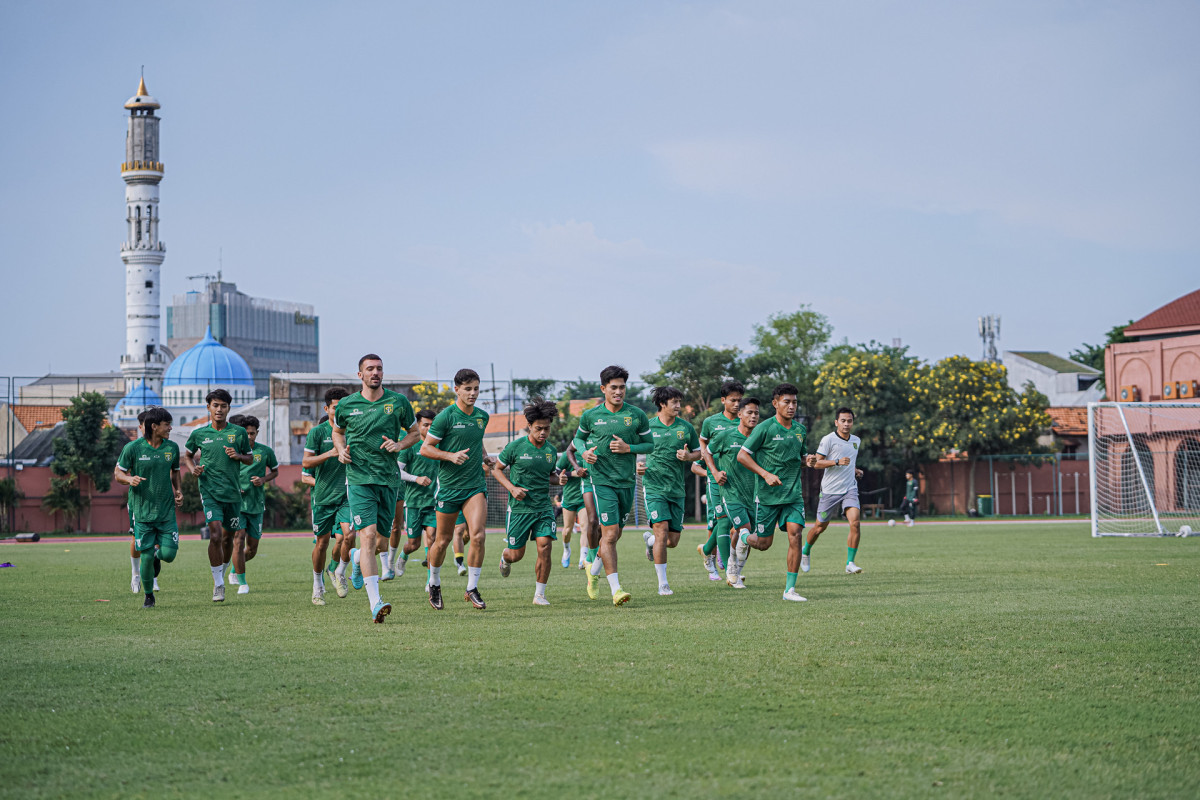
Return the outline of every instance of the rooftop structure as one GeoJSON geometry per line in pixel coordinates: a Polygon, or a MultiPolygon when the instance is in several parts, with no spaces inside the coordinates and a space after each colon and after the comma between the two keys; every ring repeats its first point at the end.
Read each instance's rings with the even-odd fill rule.
{"type": "Polygon", "coordinates": [[[1200,289],[1180,297],[1148,314],[1125,328],[1125,336],[1133,341],[1107,345],[1105,353],[1105,381],[1110,399],[1118,401],[1194,401],[1200,394],[1200,289]]]}
{"type": "Polygon", "coordinates": [[[1099,371],[1086,365],[1046,351],[1005,351],[1004,358],[1010,387],[1019,393],[1029,381],[1043,394],[1047,396],[1051,406],[1084,406],[1089,402],[1101,401],[1105,395],[1097,385],[1102,376],[1099,371]]]}

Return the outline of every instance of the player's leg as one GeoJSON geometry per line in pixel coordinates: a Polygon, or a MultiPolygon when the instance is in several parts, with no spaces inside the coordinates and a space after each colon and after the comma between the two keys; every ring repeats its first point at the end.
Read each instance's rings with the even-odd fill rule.
{"type": "Polygon", "coordinates": [[[377,554],[384,540],[379,531],[390,531],[396,500],[396,487],[379,484],[361,486],[349,485],[350,510],[358,531],[358,547],[351,551],[351,561],[352,581],[356,589],[365,587],[374,623],[382,623],[391,610],[391,604],[382,600],[379,587],[380,569],[377,554]]]}
{"type": "Polygon", "coordinates": [[[325,605],[324,596],[325,592],[324,575],[327,554],[330,544],[331,530],[324,533],[314,535],[314,544],[311,556],[313,576],[313,584],[312,601],[314,605],[325,605]]]}
{"type": "Polygon", "coordinates": [[[731,538],[740,540],[741,533],[750,534],[753,523],[749,508],[738,504],[731,506],[725,502],[726,516],[725,521],[728,527],[718,526],[718,552],[724,552],[726,577],[726,582],[730,587],[740,589],[745,587],[740,574],[741,564],[735,552],[730,552],[731,538]]]}
{"type": "Polygon", "coordinates": [[[623,523],[633,504],[634,492],[633,487],[623,488],[604,486],[595,486],[596,503],[601,525],[601,539],[599,553],[612,594],[614,605],[622,605],[631,599],[630,594],[621,588],[618,575],[617,544],[621,536],[623,523]]]}
{"type": "Polygon", "coordinates": [[[537,558],[535,565],[535,593],[533,601],[534,605],[548,605],[549,603],[545,596],[545,592],[551,570],[553,547],[553,537],[548,535],[536,538],[537,558]]]}
{"type": "Polygon", "coordinates": [[[855,564],[855,560],[860,540],[860,511],[858,507],[851,506],[844,509],[850,529],[847,541],[847,562],[845,571],[849,574],[858,574],[863,570],[855,564]]]}
{"type": "MultiPolygon", "coordinates": [[[[603,564],[599,560],[599,548],[602,536],[599,521],[593,484],[587,483],[583,491],[585,518],[584,523],[581,527],[586,541],[583,550],[584,567],[590,576],[597,576],[600,568],[597,564],[603,564]]],[[[589,595],[594,597],[592,585],[595,581],[589,580],[589,595]]]]}
{"type": "Polygon", "coordinates": [[[531,530],[531,521],[528,516],[519,512],[514,513],[513,508],[507,507],[506,512],[504,539],[504,547],[500,556],[500,573],[503,578],[510,575],[511,565],[522,559],[531,530]]]}
{"type": "Polygon", "coordinates": [[[789,518],[785,523],[788,541],[786,581],[785,585],[784,600],[802,601],[806,599],[798,594],[794,588],[798,577],[801,555],[804,541],[803,522],[797,522],[789,518]]]}
{"type": "Polygon", "coordinates": [[[469,549],[466,556],[468,578],[464,599],[472,603],[475,608],[481,610],[487,607],[479,593],[478,586],[486,551],[487,494],[481,491],[466,499],[462,508],[463,515],[467,522],[469,549]]]}
{"type": "Polygon", "coordinates": [[[670,590],[666,572],[667,555],[670,533],[668,519],[652,524],[653,543],[652,548],[652,555],[658,582],[658,590],[660,595],[669,595],[674,593],[670,590]]]}
{"type": "Polygon", "coordinates": [[[454,563],[459,575],[466,574],[465,554],[466,548],[465,540],[468,532],[468,528],[465,518],[461,512],[457,515],[453,533],[452,542],[454,563]]]}
{"type": "Polygon", "coordinates": [[[141,592],[140,570],[140,553],[138,552],[136,544],[137,540],[131,523],[130,533],[131,537],[130,541],[131,575],[131,593],[138,594],[141,592]]]}
{"type": "Polygon", "coordinates": [[[443,565],[446,553],[450,547],[454,536],[459,510],[447,501],[445,505],[446,511],[438,510],[435,514],[436,523],[434,536],[428,552],[429,576],[428,583],[430,604],[437,610],[441,610],[443,606],[441,590],[440,572],[443,565]]]}
{"type": "Polygon", "coordinates": [[[209,532],[209,540],[208,553],[214,586],[212,598],[213,602],[222,602],[225,598],[225,586],[224,571],[226,563],[226,558],[224,545],[225,537],[222,521],[214,519],[210,516],[211,512],[206,509],[206,515],[209,532]]]}
{"type": "Polygon", "coordinates": [[[394,509],[392,525],[389,531],[389,538],[388,547],[383,559],[381,580],[385,581],[392,580],[395,576],[395,564],[398,550],[400,549],[405,517],[405,505],[403,499],[397,501],[394,509]]]}
{"type": "Polygon", "coordinates": [[[571,545],[574,528],[578,515],[577,510],[572,510],[563,506],[563,534],[562,538],[563,544],[563,553],[561,564],[562,568],[569,568],[571,561],[571,545]]]}

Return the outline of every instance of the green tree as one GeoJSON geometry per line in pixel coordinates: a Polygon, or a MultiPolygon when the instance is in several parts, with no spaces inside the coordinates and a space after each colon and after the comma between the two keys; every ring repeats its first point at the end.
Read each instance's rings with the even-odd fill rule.
{"type": "Polygon", "coordinates": [[[717,348],[706,345],[684,345],[659,358],[659,369],[655,372],[643,374],[642,379],[652,386],[672,385],[684,395],[685,416],[696,417],[705,413],[719,397],[722,382],[734,375],[739,365],[739,350],[733,347],[717,348]]]}
{"type": "Polygon", "coordinates": [[[782,382],[794,383],[799,390],[799,405],[801,414],[812,415],[817,403],[817,393],[814,384],[827,350],[832,332],[832,327],[826,316],[813,310],[807,305],[802,305],[797,311],[772,315],[765,324],[755,325],[752,340],[754,351],[741,365],[742,380],[758,393],[769,397],[774,386],[782,382]]]}
{"type": "Polygon", "coordinates": [[[601,387],[598,381],[589,381],[579,377],[578,379],[566,382],[563,397],[565,399],[587,399],[598,398],[602,396],[601,387]]]}
{"type": "Polygon", "coordinates": [[[119,429],[107,424],[108,403],[102,393],[87,392],[71,399],[71,406],[62,411],[65,427],[64,434],[54,441],[54,459],[51,465],[53,473],[60,477],[70,476],[77,481],[86,498],[83,508],[88,509],[87,532],[91,533],[91,519],[90,510],[94,492],[105,492],[111,487],[113,466],[128,439],[119,429]]]}
{"type": "Polygon", "coordinates": [[[63,517],[63,529],[69,532],[74,530],[74,523],[80,512],[88,506],[88,499],[81,492],[78,481],[74,475],[51,477],[49,489],[42,502],[42,508],[54,517],[61,513],[63,517]]]}
{"type": "Polygon", "coordinates": [[[1038,439],[1048,428],[1051,421],[1046,411],[1048,399],[1028,383],[1019,394],[1008,385],[1006,368],[999,364],[972,360],[964,356],[951,356],[932,365],[916,365],[908,371],[914,409],[908,425],[901,433],[916,453],[932,460],[949,453],[964,453],[968,456],[970,493],[969,506],[975,503],[975,469],[980,456],[1003,453],[1045,453],[1047,448],[1039,444],[1038,439]]]}
{"type": "Polygon", "coordinates": [[[184,514],[192,515],[203,511],[202,499],[199,490],[198,477],[189,472],[183,472],[181,480],[181,490],[183,498],[179,511],[184,514]]]}
{"type": "Polygon", "coordinates": [[[291,530],[308,528],[312,521],[309,512],[309,487],[299,481],[295,481],[290,492],[272,482],[265,486],[265,519],[270,521],[271,527],[291,530]]]}
{"type": "Polygon", "coordinates": [[[524,396],[526,400],[538,397],[545,399],[550,397],[551,391],[557,383],[554,379],[536,378],[513,379],[513,385],[514,391],[524,396]]]}
{"type": "Polygon", "coordinates": [[[1125,329],[1135,321],[1130,320],[1127,324],[1115,326],[1108,331],[1105,342],[1101,344],[1090,344],[1084,343],[1077,349],[1070,352],[1069,357],[1076,361],[1087,365],[1101,372],[1101,377],[1097,384],[1101,389],[1105,387],[1103,374],[1105,369],[1104,362],[1104,355],[1107,345],[1130,341],[1124,334],[1125,329]]]}
{"type": "Polygon", "coordinates": [[[884,482],[895,482],[910,462],[913,453],[901,436],[912,416],[911,389],[908,382],[912,370],[920,361],[907,353],[907,348],[885,346],[873,342],[856,347],[839,346],[837,355],[826,361],[813,382],[819,394],[812,434],[816,441],[833,430],[834,413],[838,407],[849,407],[855,411],[854,433],[863,441],[857,463],[865,471],[881,472],[884,482]]]}
{"type": "Polygon", "coordinates": [[[456,401],[456,396],[449,384],[442,384],[432,381],[426,381],[413,386],[413,391],[415,398],[412,402],[414,412],[429,408],[436,412],[440,411],[456,401]]]}
{"type": "Polygon", "coordinates": [[[20,500],[24,498],[24,494],[17,485],[15,478],[0,479],[0,530],[11,529],[9,525],[9,516],[19,506],[20,500]]]}

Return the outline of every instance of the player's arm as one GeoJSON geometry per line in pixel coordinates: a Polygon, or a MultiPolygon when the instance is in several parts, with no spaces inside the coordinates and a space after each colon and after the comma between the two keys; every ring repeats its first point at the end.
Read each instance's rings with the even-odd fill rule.
{"type": "Polygon", "coordinates": [[[637,434],[637,441],[629,444],[628,452],[639,455],[652,453],[654,449],[654,440],[649,425],[649,420],[643,413],[642,417],[645,421],[643,430],[637,434]]]}
{"type": "Polygon", "coordinates": [[[174,499],[176,507],[180,507],[183,501],[182,484],[182,477],[177,458],[170,473],[170,478],[172,486],[174,499]]]}
{"type": "Polygon", "coordinates": [[[351,455],[347,443],[345,429],[340,427],[331,421],[331,430],[334,447],[334,451],[338,454],[338,460],[345,465],[351,463],[351,455]]]}
{"type": "MultiPolygon", "coordinates": [[[[595,464],[599,458],[594,448],[587,448],[587,440],[591,435],[590,420],[585,412],[582,418],[574,439],[568,449],[569,453],[573,447],[575,452],[582,454],[586,464],[595,464]]],[[[574,464],[579,467],[573,456],[569,456],[574,464]]]]}
{"type": "Polygon", "coordinates": [[[690,463],[702,460],[702,446],[695,432],[694,428],[690,428],[689,440],[686,446],[677,450],[676,456],[679,460],[690,463]]]}
{"type": "MultiPolygon", "coordinates": [[[[815,461],[810,465],[814,468],[819,469],[825,469],[839,465],[837,460],[829,459],[828,454],[822,453],[818,450],[815,461]]],[[[848,459],[845,460],[848,464],[848,459]]]]}
{"type": "Polygon", "coordinates": [[[195,451],[189,451],[185,449],[183,455],[183,468],[192,475],[200,476],[204,470],[204,465],[195,463],[195,451]]]}
{"type": "MultiPolygon", "coordinates": [[[[311,473],[304,469],[301,474],[301,483],[306,486],[315,487],[316,481],[315,477],[311,473]]],[[[336,452],[332,450],[328,452],[336,452]]]]}
{"type": "Polygon", "coordinates": [[[407,449],[417,444],[420,440],[419,426],[414,422],[411,427],[407,429],[407,433],[403,438],[399,440],[397,451],[407,449]]]}
{"type": "Polygon", "coordinates": [[[512,483],[507,474],[508,463],[506,463],[506,458],[511,458],[507,447],[502,452],[491,474],[509,493],[514,499],[521,500],[526,496],[526,490],[516,486],[512,483]]]}
{"type": "Polygon", "coordinates": [[[419,454],[427,458],[437,461],[445,461],[457,465],[465,463],[469,456],[469,448],[456,452],[444,451],[437,446],[441,439],[440,437],[435,437],[431,430],[421,446],[419,454]]]}
{"type": "Polygon", "coordinates": [[[693,463],[690,468],[690,471],[694,474],[703,477],[705,477],[707,474],[705,467],[700,463],[693,463]]]}
{"type": "Polygon", "coordinates": [[[229,458],[245,465],[253,464],[253,447],[250,445],[248,436],[243,432],[236,442],[237,448],[229,447],[224,448],[226,453],[229,458]]]}
{"type": "Polygon", "coordinates": [[[338,453],[336,446],[324,453],[318,454],[311,450],[305,448],[301,464],[302,468],[307,469],[311,469],[332,458],[338,458],[338,453]]]}
{"type": "Polygon", "coordinates": [[[782,482],[780,478],[762,467],[757,463],[753,456],[755,449],[759,447],[765,439],[765,435],[759,435],[760,431],[765,431],[765,427],[756,427],[754,431],[737,452],[737,462],[742,466],[764,480],[768,486],[779,486],[782,482]]]}

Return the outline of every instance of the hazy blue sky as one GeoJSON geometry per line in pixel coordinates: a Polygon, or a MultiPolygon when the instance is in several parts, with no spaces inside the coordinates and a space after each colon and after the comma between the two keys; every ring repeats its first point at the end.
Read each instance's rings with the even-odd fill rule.
{"type": "Polygon", "coordinates": [[[383,353],[389,371],[424,375],[495,362],[498,375],[592,376],[613,360],[641,373],[681,343],[748,344],[753,322],[808,302],[829,316],[839,340],[900,339],[925,359],[980,351],[975,319],[986,312],[1003,315],[1003,348],[1065,351],[1200,286],[1200,4],[1193,2],[822,2],[603,3],[4,3],[0,8],[0,128],[3,375],[115,369],[124,345],[123,193],[124,101],[135,92],[140,65],[162,108],[164,300],[189,288],[186,275],[214,271],[223,248],[225,276],[253,295],[314,303],[321,318],[323,370],[348,370],[367,349],[383,353]]]}

